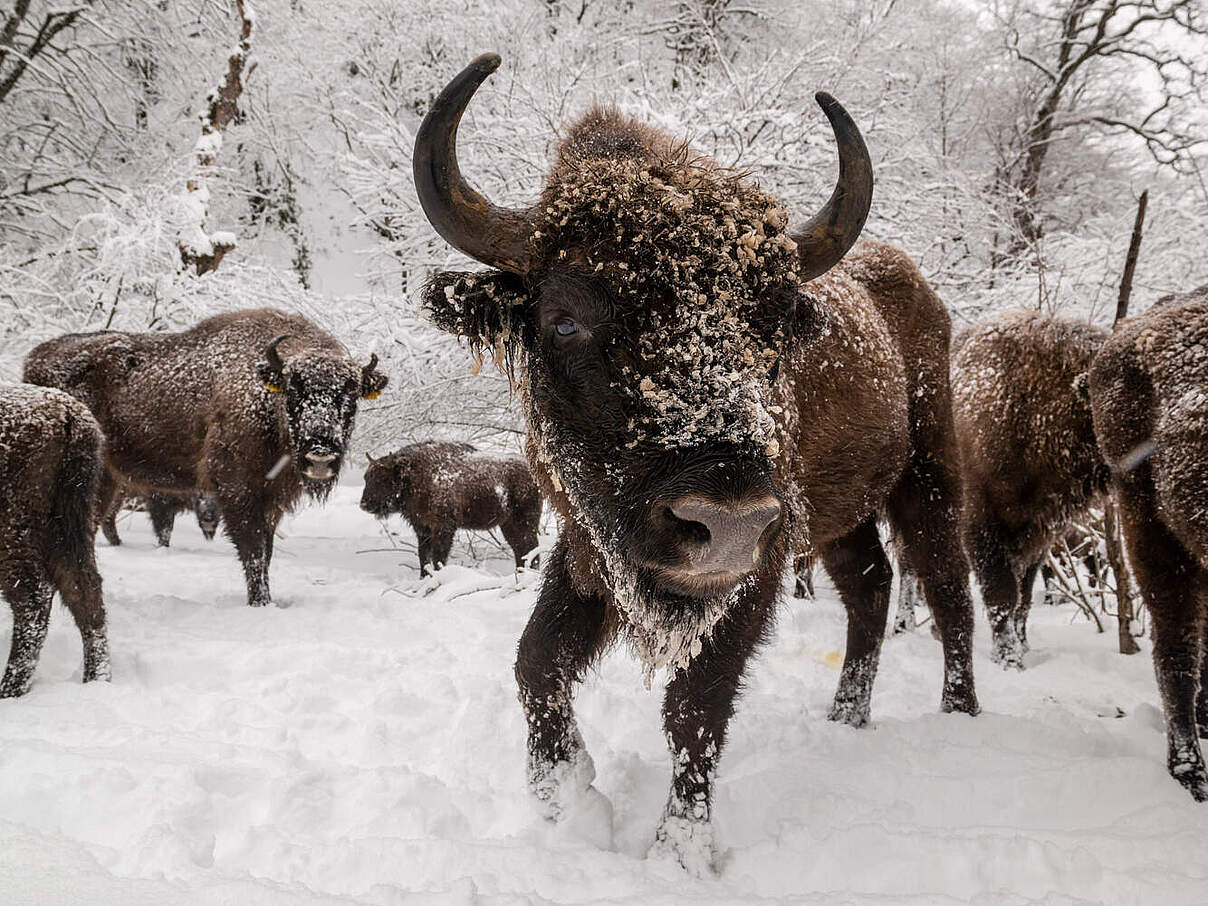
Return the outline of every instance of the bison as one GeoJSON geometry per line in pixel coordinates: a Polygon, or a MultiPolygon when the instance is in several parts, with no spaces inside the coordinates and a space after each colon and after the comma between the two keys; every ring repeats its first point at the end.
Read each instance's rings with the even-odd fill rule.
{"type": "Polygon", "coordinates": [[[593,108],[565,133],[538,203],[518,210],[496,207],[464,181],[457,160],[457,130],[464,108],[501,59],[492,53],[475,59],[441,91],[417,132],[413,162],[417,193],[429,221],[446,241],[491,269],[434,275],[424,293],[432,321],[500,362],[519,393],[527,424],[526,453],[541,490],[562,519],[560,537],[544,564],[542,591],[519,645],[515,672],[528,727],[528,782],[546,816],[556,819],[589,790],[594,773],[571,707],[575,686],[612,639],[625,638],[650,675],[661,667],[669,670],[663,713],[674,778],[653,848],[698,871],[712,862],[711,793],[716,767],[748,659],[770,632],[787,555],[816,551],[849,611],[846,656],[830,717],[857,726],[866,724],[888,606],[891,569],[876,530],[879,512],[895,525],[936,616],[944,642],[943,711],[978,712],[971,662],[972,608],[960,531],[960,477],[948,381],[949,317],[943,305],[903,252],[868,242],[844,257],[861,232],[872,197],[871,163],[861,135],[846,111],[829,94],[816,95],[837,137],[839,182],[825,207],[791,234],[785,207],[743,174],[723,168],[663,133],[609,109],[593,108]]]}
{"type": "Polygon", "coordinates": [[[1104,344],[1090,369],[1089,384],[1095,434],[1111,472],[1112,489],[1125,537],[1128,558],[1152,620],[1154,664],[1166,719],[1169,773],[1199,801],[1208,801],[1208,774],[1197,736],[1208,736],[1208,523],[1204,518],[1208,492],[1208,291],[1163,298],[1162,304],[1137,317],[1124,321],[1104,344]]]}
{"type": "Polygon", "coordinates": [[[270,604],[268,573],[278,521],[305,494],[323,501],[335,485],[346,451],[360,398],[374,399],[388,381],[376,368],[376,355],[364,367],[355,363],[336,339],[304,317],[268,308],[212,316],[182,332],[76,335],[62,361],[53,369],[42,368],[49,350],[38,346],[27,359],[25,379],[48,378],[89,405],[108,438],[106,462],[115,484],[141,494],[189,495],[197,489],[214,497],[244,568],[250,606],[270,604]]]}
{"type": "Polygon", "coordinates": [[[955,425],[961,452],[967,513],[967,543],[993,633],[992,657],[1002,665],[1022,668],[1026,641],[1026,623],[1036,575],[1052,546],[1107,491],[1108,471],[1095,441],[1090,405],[1076,385],[1109,334],[1105,330],[1086,323],[1022,311],[1005,313],[958,336],[951,365],[955,425]]]}
{"type": "MultiPolygon", "coordinates": [[[[205,540],[213,540],[221,519],[215,500],[207,494],[190,493],[177,495],[159,494],[148,494],[141,502],[150,519],[157,546],[167,548],[170,544],[176,515],[187,510],[193,510],[205,540]]],[[[101,520],[101,532],[112,546],[119,546],[121,542],[116,525],[116,517],[121,508],[139,500],[128,498],[124,493],[113,493],[101,520]]]]}
{"type": "Polygon", "coordinates": [[[516,567],[524,566],[524,558],[536,549],[542,505],[540,494],[526,463],[518,458],[499,458],[477,455],[472,444],[426,441],[409,445],[378,459],[370,459],[360,508],[378,517],[400,512],[416,533],[421,576],[428,576],[427,563],[438,569],[446,563],[456,529],[486,530],[497,526],[514,553],[516,567]]]}
{"type": "Polygon", "coordinates": [[[16,697],[28,692],[48,628],[53,594],[57,590],[74,619],[83,641],[83,682],[110,679],[110,672],[102,582],[95,563],[96,503],[103,470],[101,429],[86,407],[68,395],[52,389],[7,385],[0,387],[0,594],[9,602],[14,616],[11,649],[0,689],[0,697],[16,697]]]}

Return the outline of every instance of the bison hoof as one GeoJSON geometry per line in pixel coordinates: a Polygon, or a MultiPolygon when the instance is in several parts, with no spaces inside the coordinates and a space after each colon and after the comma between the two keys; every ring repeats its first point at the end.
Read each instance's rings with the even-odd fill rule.
{"type": "Polygon", "coordinates": [[[28,690],[31,683],[9,682],[0,683],[0,699],[15,698],[23,696],[28,690]]]}
{"type": "Polygon", "coordinates": [[[1018,639],[1014,636],[995,638],[991,653],[991,659],[1005,669],[1025,670],[1025,665],[1023,660],[1024,650],[1018,639]]]}
{"type": "Polygon", "coordinates": [[[716,843],[712,824],[707,820],[668,815],[663,820],[656,834],[656,838],[647,853],[647,858],[676,862],[691,876],[702,879],[716,877],[716,843]]]}
{"type": "Polygon", "coordinates": [[[552,763],[530,758],[528,769],[529,786],[539,813],[549,821],[559,822],[575,811],[583,798],[594,798],[589,794],[594,792],[599,796],[592,785],[596,773],[592,759],[583,748],[576,745],[569,759],[552,763]]]}
{"type": "Polygon", "coordinates": [[[963,690],[945,691],[941,700],[941,713],[963,713],[973,716],[980,713],[980,706],[975,693],[971,689],[967,690],[963,690]]]}
{"type": "Polygon", "coordinates": [[[1195,741],[1191,740],[1188,744],[1174,748],[1168,756],[1168,770],[1171,776],[1187,789],[1195,801],[1200,802],[1208,801],[1208,771],[1195,741]]]}
{"type": "Polygon", "coordinates": [[[852,727],[859,728],[866,726],[870,719],[870,705],[866,702],[859,702],[848,700],[839,700],[837,697],[827,715],[828,720],[847,724],[852,727]]]}

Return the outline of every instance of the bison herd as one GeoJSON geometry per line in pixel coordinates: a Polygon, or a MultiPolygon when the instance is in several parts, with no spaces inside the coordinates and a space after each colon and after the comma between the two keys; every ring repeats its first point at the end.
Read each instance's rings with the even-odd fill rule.
{"type": "MultiPolygon", "coordinates": [[[[711,861],[711,785],[749,659],[771,632],[787,564],[822,563],[848,611],[846,655],[829,717],[858,727],[868,722],[894,572],[878,526],[887,524],[902,572],[930,609],[943,651],[940,709],[976,714],[970,572],[981,587],[997,662],[1021,668],[1033,582],[1047,550],[1096,504],[1115,499],[1139,589],[1152,614],[1155,665],[1167,723],[1170,773],[1200,801],[1208,799],[1208,777],[1198,738],[1208,734],[1208,440],[1208,288],[1165,299],[1112,331],[1023,311],[996,317],[951,339],[947,309],[901,250],[859,239],[872,199],[871,159],[856,124],[831,96],[816,96],[836,138],[840,175],[829,201],[802,222],[747,176],[721,167],[660,130],[597,107],[565,131],[539,199],[527,207],[499,208],[466,183],[457,161],[457,132],[464,109],[500,60],[484,54],[453,79],[434,101],[417,134],[413,162],[418,199],[437,234],[487,269],[435,274],[422,300],[433,323],[498,361],[515,388],[527,423],[526,460],[485,457],[466,444],[423,441],[369,462],[361,508],[374,515],[402,514],[416,532],[422,574],[447,562],[455,529],[498,527],[520,566],[535,550],[543,499],[559,516],[560,536],[545,558],[538,601],[519,643],[515,672],[528,729],[528,783],[543,813],[556,821],[591,791],[594,772],[572,705],[577,684],[612,642],[624,640],[648,671],[668,669],[663,715],[674,775],[654,846],[692,869],[711,861]]],[[[0,393],[0,588],[15,614],[12,647],[0,696],[27,691],[57,589],[84,637],[84,681],[109,678],[105,618],[92,544],[98,526],[117,544],[113,515],[124,499],[141,498],[164,546],[176,512],[193,509],[210,535],[220,523],[241,557],[250,606],[270,604],[269,571],[277,522],[303,497],[325,500],[344,466],[358,405],[386,387],[375,356],[359,365],[336,339],[304,317],[268,309],[219,314],[179,333],[75,333],[41,344],[26,357],[24,381],[0,393]]]]}

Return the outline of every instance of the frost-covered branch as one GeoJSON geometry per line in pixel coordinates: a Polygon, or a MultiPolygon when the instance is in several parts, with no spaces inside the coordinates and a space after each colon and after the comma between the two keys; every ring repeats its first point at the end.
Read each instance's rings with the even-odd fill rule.
{"type": "Polygon", "coordinates": [[[251,0],[236,0],[241,25],[239,43],[228,58],[226,77],[209,95],[207,112],[201,116],[201,133],[193,149],[196,169],[186,182],[185,192],[180,201],[180,223],[177,242],[183,267],[194,268],[198,276],[217,269],[224,255],[236,246],[235,234],[229,231],[207,232],[206,222],[210,205],[209,178],[222,146],[224,130],[237,117],[239,100],[244,90],[244,81],[255,67],[249,65],[254,17],[251,0]]]}

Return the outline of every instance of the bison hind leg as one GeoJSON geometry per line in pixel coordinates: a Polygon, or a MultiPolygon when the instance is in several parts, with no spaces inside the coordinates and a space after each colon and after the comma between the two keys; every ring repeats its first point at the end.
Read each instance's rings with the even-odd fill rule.
{"type": "Polygon", "coordinates": [[[959,472],[943,451],[956,449],[950,440],[939,446],[934,454],[916,453],[889,499],[889,518],[899,543],[899,552],[904,571],[916,577],[943,647],[944,676],[940,711],[977,714],[980,709],[975,689],[972,664],[973,606],[969,587],[968,566],[960,532],[962,498],[959,472]]]}
{"type": "Polygon", "coordinates": [[[845,606],[848,620],[845,658],[829,719],[858,727],[866,725],[870,719],[871,693],[879,662],[880,649],[888,614],[892,569],[879,537],[875,516],[869,516],[849,534],[830,543],[822,552],[823,563],[845,606]]]}
{"type": "Polygon", "coordinates": [[[533,554],[528,563],[531,568],[537,568],[539,557],[534,553],[538,545],[538,536],[536,520],[530,524],[522,524],[515,520],[508,520],[500,524],[500,530],[506,542],[513,551],[516,568],[524,567],[526,555],[533,554]]]}
{"type": "Polygon", "coordinates": [[[101,577],[97,571],[93,557],[89,554],[82,563],[65,561],[56,567],[54,578],[64,604],[73,616],[81,636],[83,647],[83,682],[107,681],[111,678],[105,610],[103,602],[101,577]]]}
{"type": "Polygon", "coordinates": [[[53,592],[49,582],[42,576],[28,573],[10,574],[3,576],[2,589],[5,597],[9,600],[13,615],[13,627],[9,657],[3,678],[0,682],[0,698],[20,697],[29,690],[47,633],[53,592]]]}

